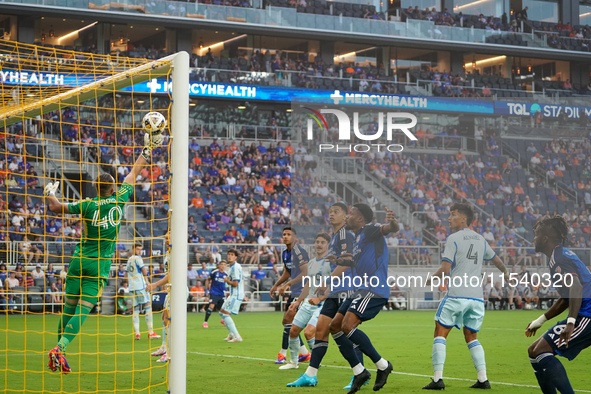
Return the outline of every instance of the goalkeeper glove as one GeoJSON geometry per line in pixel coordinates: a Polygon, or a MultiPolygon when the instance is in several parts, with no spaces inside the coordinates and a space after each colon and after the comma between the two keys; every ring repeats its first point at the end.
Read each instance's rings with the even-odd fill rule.
{"type": "Polygon", "coordinates": [[[148,133],[144,133],[144,147],[141,154],[145,160],[149,162],[151,158],[152,149],[161,146],[164,140],[164,136],[162,134],[158,134],[150,136],[148,133]]]}
{"type": "Polygon", "coordinates": [[[59,186],[60,182],[61,181],[58,181],[54,182],[50,182],[45,186],[44,191],[44,196],[48,196],[50,195],[55,196],[55,194],[59,186]]]}

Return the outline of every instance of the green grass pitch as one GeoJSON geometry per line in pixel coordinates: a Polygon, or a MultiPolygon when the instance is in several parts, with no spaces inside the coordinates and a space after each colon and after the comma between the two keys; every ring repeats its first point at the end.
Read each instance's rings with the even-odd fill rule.
{"type": "MultiPolygon", "coordinates": [[[[165,377],[168,367],[157,363],[148,353],[160,346],[160,340],[149,341],[145,333],[140,341],[133,340],[131,316],[90,316],[84,325],[82,340],[78,336],[68,348],[68,360],[74,372],[68,375],[52,373],[47,369],[47,352],[55,345],[58,316],[54,315],[1,316],[0,334],[0,392],[33,392],[79,392],[166,393],[165,377]]],[[[318,376],[320,384],[314,388],[286,388],[285,384],[294,380],[305,370],[307,364],[301,364],[299,370],[279,370],[273,362],[281,344],[281,313],[243,313],[233,318],[245,342],[227,343],[221,340],[228,334],[217,314],[211,316],[209,329],[202,328],[204,313],[189,313],[187,351],[187,393],[194,393],[344,393],[342,387],[349,381],[351,374],[332,339],[318,376]]],[[[394,371],[382,392],[405,393],[420,393],[432,374],[431,359],[434,311],[382,312],[374,320],[360,326],[370,337],[380,353],[394,364],[394,371]]],[[[523,394],[540,392],[527,356],[527,347],[533,340],[524,336],[523,331],[529,321],[539,316],[540,311],[487,311],[483,328],[478,337],[486,352],[488,375],[494,391],[523,394]]],[[[476,380],[476,374],[461,332],[454,329],[448,338],[444,378],[448,393],[474,393],[467,387],[476,380]]],[[[585,351],[573,363],[561,358],[576,391],[585,392],[591,382],[589,371],[591,351],[585,351]]],[[[161,326],[159,313],[153,317],[157,328],[161,326]]],[[[372,393],[371,386],[366,386],[360,392],[372,393]]],[[[145,323],[141,317],[141,328],[145,331],[145,323]]],[[[373,364],[366,359],[367,366],[374,368],[373,364]]],[[[552,325],[546,323],[544,330],[552,325]]]]}

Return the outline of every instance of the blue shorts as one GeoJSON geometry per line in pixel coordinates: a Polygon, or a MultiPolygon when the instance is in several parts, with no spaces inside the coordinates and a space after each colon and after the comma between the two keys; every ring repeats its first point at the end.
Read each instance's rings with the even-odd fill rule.
{"type": "Polygon", "coordinates": [[[445,296],[441,301],[435,316],[434,320],[446,327],[455,327],[459,329],[464,327],[474,332],[478,332],[482,325],[484,317],[484,302],[476,299],[458,298],[454,298],[445,296]]]}
{"type": "Polygon", "coordinates": [[[238,300],[237,298],[233,297],[227,297],[222,305],[222,309],[230,313],[231,314],[236,315],[239,313],[242,300],[238,300]]]}
{"type": "Polygon", "coordinates": [[[320,314],[327,316],[331,318],[334,318],[339,310],[340,307],[347,298],[351,297],[355,292],[351,290],[349,291],[345,291],[339,292],[329,296],[324,302],[320,314]]]}
{"type": "Polygon", "coordinates": [[[131,292],[133,299],[133,303],[134,307],[141,305],[144,305],[150,303],[151,299],[150,295],[144,290],[137,290],[139,291],[135,291],[131,292]]]}
{"type": "Polygon", "coordinates": [[[548,330],[543,336],[543,337],[557,354],[570,360],[572,360],[584,349],[591,346],[591,318],[579,315],[574,326],[574,330],[568,343],[568,348],[560,339],[560,335],[566,326],[566,319],[559,322],[548,330]]]}
{"type": "Polygon", "coordinates": [[[214,304],[214,308],[216,308],[220,309],[225,300],[225,296],[224,295],[220,295],[210,294],[209,303],[210,304],[214,304]]]}
{"type": "Polygon", "coordinates": [[[363,321],[367,321],[373,319],[382,309],[388,301],[388,299],[377,295],[369,290],[357,290],[352,297],[349,298],[342,303],[338,311],[339,313],[346,314],[346,312],[351,312],[358,316],[363,321]]]}

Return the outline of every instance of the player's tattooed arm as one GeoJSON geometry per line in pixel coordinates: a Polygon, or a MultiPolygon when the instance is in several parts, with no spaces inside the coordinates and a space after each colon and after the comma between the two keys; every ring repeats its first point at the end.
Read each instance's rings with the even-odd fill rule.
{"type": "Polygon", "coordinates": [[[274,296],[281,285],[288,280],[289,280],[290,275],[286,268],[284,270],[282,274],[282,275],[278,280],[272,287],[269,292],[270,296],[274,296]]]}
{"type": "MultiPolygon", "coordinates": [[[[329,262],[330,263],[335,264],[339,266],[350,267],[354,266],[354,262],[352,259],[339,257],[333,255],[325,256],[325,260],[329,262]]],[[[337,267],[331,276],[340,276],[340,272],[338,275],[332,275],[337,271],[338,267],[337,267]]],[[[341,272],[341,273],[346,271],[346,269],[342,271],[341,272]]]]}
{"type": "Polygon", "coordinates": [[[393,211],[386,207],[385,206],[386,214],[386,220],[388,223],[382,226],[382,233],[383,235],[387,235],[391,233],[396,233],[398,232],[400,227],[399,226],[398,222],[396,219],[393,211]]]}
{"type": "Polygon", "coordinates": [[[492,261],[495,266],[502,272],[505,278],[505,283],[509,283],[509,274],[506,267],[498,256],[495,256],[495,257],[492,261]]]}
{"type": "Polygon", "coordinates": [[[566,310],[569,306],[569,301],[563,298],[559,298],[552,306],[551,308],[535,320],[529,323],[525,331],[525,335],[528,337],[535,335],[537,330],[547,321],[559,315],[566,310]]]}

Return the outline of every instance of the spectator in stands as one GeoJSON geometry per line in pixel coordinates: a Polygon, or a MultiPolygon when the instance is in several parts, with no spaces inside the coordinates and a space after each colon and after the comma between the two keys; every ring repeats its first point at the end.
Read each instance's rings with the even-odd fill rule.
{"type": "Polygon", "coordinates": [[[124,279],[126,276],[126,271],[124,266],[122,265],[124,264],[119,264],[118,269],[116,273],[117,278],[122,279],[124,279]]]}
{"type": "Polygon", "coordinates": [[[8,273],[6,264],[2,263],[0,263],[0,281],[5,282],[9,275],[9,271],[8,273]]]}
{"type": "Polygon", "coordinates": [[[9,290],[20,285],[20,282],[18,278],[17,279],[17,275],[16,271],[10,271],[9,276],[5,281],[5,283],[7,286],[9,290]]]}
{"type": "Polygon", "coordinates": [[[267,277],[267,273],[263,268],[261,264],[258,264],[257,269],[258,270],[253,270],[251,274],[251,278],[257,281],[259,281],[262,279],[267,277]]]}
{"type": "Polygon", "coordinates": [[[192,263],[188,263],[187,273],[187,277],[189,280],[193,280],[197,278],[198,276],[197,270],[194,268],[193,267],[192,263]]]}
{"type": "Polygon", "coordinates": [[[130,291],[128,281],[129,280],[125,279],[121,282],[121,286],[118,290],[116,306],[117,308],[117,314],[123,315],[127,315],[131,314],[129,297],[130,291]]]}
{"type": "Polygon", "coordinates": [[[64,267],[65,268],[60,271],[60,278],[58,279],[61,279],[62,283],[65,281],[69,267],[69,264],[65,264],[64,267]]]}
{"type": "Polygon", "coordinates": [[[33,279],[44,279],[45,277],[45,273],[42,269],[41,265],[37,264],[32,272],[32,275],[33,279]]]}
{"type": "Polygon", "coordinates": [[[197,272],[198,278],[204,280],[210,278],[211,271],[207,268],[207,264],[204,262],[201,263],[201,267],[197,272]]]}
{"type": "Polygon", "coordinates": [[[200,313],[205,306],[206,297],[205,299],[206,292],[200,280],[198,280],[195,285],[190,288],[190,298],[193,303],[197,303],[192,306],[192,311],[194,312],[199,311],[200,313]]]}

